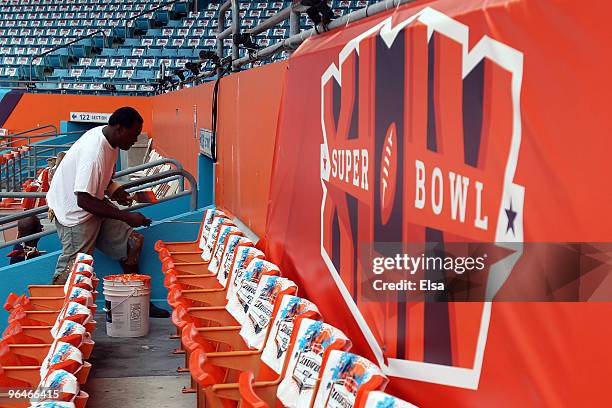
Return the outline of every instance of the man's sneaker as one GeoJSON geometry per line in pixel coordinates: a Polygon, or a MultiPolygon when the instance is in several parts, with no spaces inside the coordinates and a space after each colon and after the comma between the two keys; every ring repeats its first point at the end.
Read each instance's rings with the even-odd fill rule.
{"type": "Polygon", "coordinates": [[[158,307],[156,306],[152,303],[150,303],[149,316],[149,317],[158,318],[166,318],[170,317],[170,313],[166,310],[158,307]]]}

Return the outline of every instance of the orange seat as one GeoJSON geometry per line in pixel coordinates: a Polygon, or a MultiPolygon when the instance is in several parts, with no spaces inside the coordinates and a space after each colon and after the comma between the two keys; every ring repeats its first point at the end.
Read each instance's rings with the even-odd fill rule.
{"type": "Polygon", "coordinates": [[[280,374],[275,381],[266,381],[265,377],[257,376],[252,371],[243,371],[240,376],[238,384],[227,384],[223,387],[213,386],[211,392],[227,395],[231,393],[232,399],[240,399],[240,406],[253,407],[272,407],[285,405],[302,406],[312,406],[315,389],[321,373],[321,362],[327,354],[333,350],[348,350],[352,344],[341,331],[330,325],[316,320],[300,317],[296,322],[286,353],[282,370],[278,371],[279,361],[274,369],[280,374]]]}
{"type": "MultiPolygon", "coordinates": [[[[258,385],[276,386],[280,383],[281,375],[285,362],[290,353],[288,352],[294,328],[299,326],[300,319],[319,319],[320,315],[315,305],[307,300],[295,296],[285,295],[275,305],[274,319],[268,326],[264,341],[255,345],[261,348],[243,353],[207,353],[205,364],[219,366],[234,371],[232,376],[228,376],[221,382],[213,383],[199,372],[203,366],[195,366],[194,371],[198,374],[200,391],[204,393],[205,406],[215,407],[224,405],[231,401],[237,401],[241,399],[239,389],[240,377],[247,371],[250,379],[258,378],[258,385]]],[[[260,391],[267,393],[271,392],[260,387],[260,391]]],[[[256,307],[253,303],[250,308],[256,307]]],[[[247,381],[243,377],[242,382],[247,381]]]]}
{"type": "MultiPolygon", "coordinates": [[[[183,312],[186,316],[181,319],[189,323],[182,326],[181,340],[185,353],[185,360],[187,367],[189,363],[190,353],[196,348],[199,342],[204,348],[205,344],[201,341],[206,341],[217,350],[248,350],[248,345],[244,341],[240,334],[242,328],[241,324],[246,318],[244,308],[237,300],[227,306],[214,306],[194,308],[190,308],[183,312]]],[[[270,295],[271,303],[279,295],[295,293],[296,287],[292,282],[284,278],[277,280],[281,286],[278,291],[270,295]]],[[[270,277],[278,278],[274,275],[264,275],[260,277],[255,274],[251,287],[255,285],[257,290],[261,291],[270,277]]],[[[175,312],[180,313],[181,307],[175,312]]],[[[272,306],[269,311],[272,313],[272,306]]]]}
{"type": "MultiPolygon", "coordinates": [[[[281,323],[284,325],[284,333],[292,330],[294,319],[301,315],[308,317],[319,317],[318,311],[312,302],[293,296],[297,288],[290,280],[276,276],[264,275],[260,281],[241,326],[231,327],[222,327],[196,328],[192,325],[188,325],[185,330],[187,338],[191,333],[192,339],[198,335],[200,344],[184,341],[185,347],[189,349],[189,368],[192,374],[192,378],[197,384],[199,389],[225,382],[236,382],[240,371],[248,369],[257,372],[266,344],[270,345],[277,340],[277,333],[281,323]],[[201,342],[208,342],[214,346],[223,345],[228,351],[209,352],[201,342]],[[273,325],[277,328],[270,337],[271,329],[273,325]]],[[[272,355],[281,356],[275,351],[272,355]]]]}
{"type": "Polygon", "coordinates": [[[154,248],[158,255],[161,262],[166,258],[178,255],[177,262],[182,255],[188,255],[195,254],[200,255],[202,251],[200,244],[203,238],[207,237],[213,217],[216,215],[225,215],[225,212],[217,209],[206,209],[201,223],[197,237],[194,241],[184,242],[166,242],[159,240],[155,243],[154,248]]]}
{"type": "Polygon", "coordinates": [[[179,254],[170,252],[167,248],[161,248],[159,252],[162,263],[162,272],[165,272],[171,268],[183,273],[205,273],[213,252],[217,246],[222,226],[230,226],[238,230],[231,220],[224,215],[219,215],[213,214],[210,223],[210,230],[206,231],[208,223],[205,223],[202,229],[202,235],[199,242],[199,249],[191,251],[189,254],[183,253],[179,254]]]}

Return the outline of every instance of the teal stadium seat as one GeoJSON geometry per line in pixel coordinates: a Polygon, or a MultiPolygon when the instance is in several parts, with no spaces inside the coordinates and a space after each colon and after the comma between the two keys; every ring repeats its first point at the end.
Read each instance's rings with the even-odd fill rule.
{"type": "Polygon", "coordinates": [[[134,27],[130,26],[126,27],[125,25],[118,25],[113,28],[114,35],[118,38],[127,38],[133,36],[134,32],[134,27]]]}
{"type": "Polygon", "coordinates": [[[145,55],[148,57],[162,57],[163,53],[164,50],[157,48],[153,48],[146,50],[145,55]]]}
{"type": "Polygon", "coordinates": [[[189,11],[189,7],[190,7],[188,2],[178,2],[174,4],[172,8],[173,16],[175,18],[186,16],[187,16],[189,11]]]}
{"type": "Polygon", "coordinates": [[[67,68],[69,60],[71,56],[70,49],[66,48],[61,48],[52,53],[46,56],[47,64],[48,65],[53,68],[67,68]]]}
{"type": "Polygon", "coordinates": [[[157,10],[155,13],[155,20],[158,25],[163,25],[167,24],[170,19],[170,14],[168,10],[157,10]]]}
{"type": "Polygon", "coordinates": [[[141,41],[139,39],[135,38],[126,38],[124,43],[122,45],[125,47],[137,47],[141,45],[141,41]]]}
{"type": "Polygon", "coordinates": [[[110,57],[117,55],[117,49],[110,48],[106,48],[102,50],[101,55],[101,56],[105,56],[110,57]]]}
{"type": "Polygon", "coordinates": [[[71,46],[72,55],[76,58],[82,58],[89,57],[92,53],[92,48],[91,41],[86,40],[82,40],[83,44],[81,43],[77,43],[71,46]]]}
{"type": "Polygon", "coordinates": [[[195,49],[179,49],[177,53],[177,57],[181,58],[198,58],[198,56],[199,50],[195,49]]]}
{"type": "Polygon", "coordinates": [[[151,23],[150,19],[143,17],[139,17],[134,21],[134,25],[135,33],[146,33],[149,28],[151,28],[151,23]]]}
{"type": "Polygon", "coordinates": [[[58,68],[53,70],[53,72],[49,78],[50,80],[59,81],[64,79],[65,78],[69,78],[69,70],[67,69],[62,68],[58,68]]]}
{"type": "Polygon", "coordinates": [[[178,56],[178,51],[175,49],[170,48],[166,48],[161,50],[161,55],[166,58],[174,58],[178,56]]]}

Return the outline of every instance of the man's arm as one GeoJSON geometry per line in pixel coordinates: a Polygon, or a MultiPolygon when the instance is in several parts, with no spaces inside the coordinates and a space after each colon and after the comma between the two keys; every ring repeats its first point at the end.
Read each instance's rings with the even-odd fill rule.
{"type": "Polygon", "coordinates": [[[125,222],[132,227],[148,226],[152,221],[140,213],[121,210],[109,204],[103,200],[98,199],[85,192],[77,192],[77,203],[80,208],[90,213],[103,218],[109,218],[119,220],[125,222]]]}
{"type": "Polygon", "coordinates": [[[132,204],[132,200],[129,195],[124,189],[122,185],[112,179],[106,189],[106,193],[109,198],[113,201],[125,206],[129,206],[132,204]]]}

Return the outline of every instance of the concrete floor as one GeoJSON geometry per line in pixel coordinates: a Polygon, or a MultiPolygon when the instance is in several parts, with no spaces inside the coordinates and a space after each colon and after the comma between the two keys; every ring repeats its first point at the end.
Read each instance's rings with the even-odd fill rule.
{"type": "Polygon", "coordinates": [[[185,376],[148,376],[144,377],[102,378],[90,378],[84,390],[89,393],[90,397],[87,404],[87,408],[106,408],[113,406],[124,408],[144,408],[148,407],[163,408],[192,408],[196,406],[196,399],[195,394],[183,394],[179,391],[185,383],[185,376]]]}
{"type": "Polygon", "coordinates": [[[180,344],[177,339],[170,340],[168,336],[176,330],[169,319],[150,319],[150,335],[139,338],[111,338],[106,335],[106,331],[104,314],[98,314],[96,318],[98,326],[92,337],[96,343],[92,355],[88,361],[92,364],[92,371],[86,385],[82,388],[90,395],[87,408],[108,407],[110,403],[125,408],[147,407],[166,408],[192,408],[196,405],[195,394],[182,394],[181,389],[189,384],[189,374],[177,374],[176,368],[184,364],[184,355],[174,355],[170,352],[180,344]]]}

